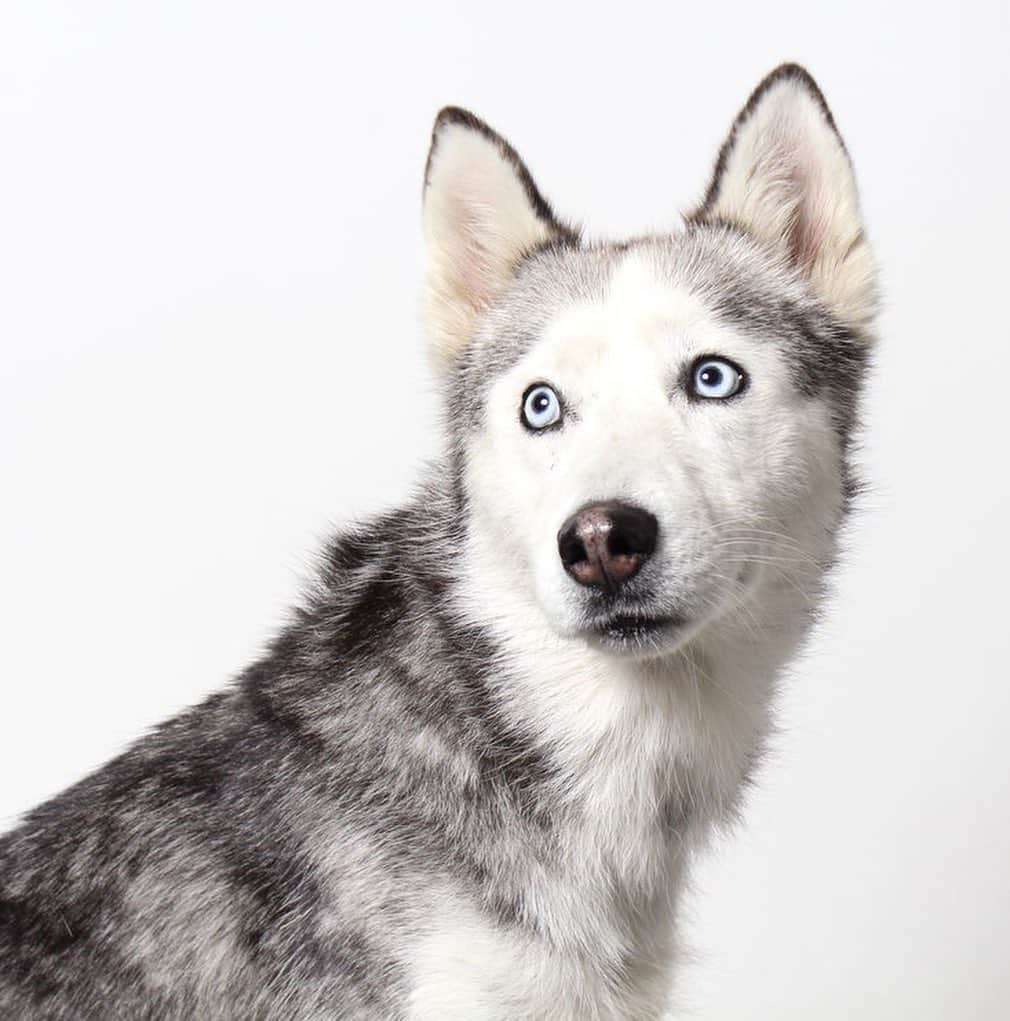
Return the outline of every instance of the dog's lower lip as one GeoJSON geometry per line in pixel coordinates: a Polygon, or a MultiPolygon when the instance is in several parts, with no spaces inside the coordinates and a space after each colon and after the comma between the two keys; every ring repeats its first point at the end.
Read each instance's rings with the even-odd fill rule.
{"type": "Polygon", "coordinates": [[[593,624],[593,629],[598,635],[626,640],[641,637],[646,637],[658,631],[674,627],[682,623],[679,618],[671,616],[659,616],[655,617],[633,614],[618,614],[593,624]]]}

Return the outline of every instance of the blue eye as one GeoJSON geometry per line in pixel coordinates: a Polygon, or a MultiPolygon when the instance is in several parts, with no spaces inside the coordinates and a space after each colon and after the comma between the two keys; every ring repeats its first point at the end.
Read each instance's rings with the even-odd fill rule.
{"type": "Polygon", "coordinates": [[[705,356],[695,362],[690,374],[690,389],[693,396],[708,400],[725,400],[740,392],[744,385],[746,378],[742,370],[727,359],[709,356],[705,356]]]}
{"type": "Polygon", "coordinates": [[[523,399],[522,410],[522,420],[525,426],[534,431],[539,431],[547,428],[560,421],[562,414],[560,399],[556,393],[548,384],[538,383],[527,389],[523,399]]]}

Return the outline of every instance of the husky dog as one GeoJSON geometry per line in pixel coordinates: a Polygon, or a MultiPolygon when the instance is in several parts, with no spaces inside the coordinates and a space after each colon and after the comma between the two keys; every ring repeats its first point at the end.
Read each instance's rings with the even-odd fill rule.
{"type": "Polygon", "coordinates": [[[513,148],[472,114],[452,107],[437,116],[424,180],[423,222],[428,251],[425,322],[444,396],[446,449],[410,503],[338,537],[327,550],[317,584],[264,657],[226,689],[158,728],[104,768],[36,810],[0,841],[0,1016],[5,1018],[398,1019],[417,1021],[659,1019],[668,1008],[676,956],[675,923],[687,868],[715,826],[731,820],[768,733],[777,674],[807,633],[853,487],[846,461],[876,308],[876,281],[848,156],[820,91],[805,70],[784,65],[762,82],[734,123],[703,201],[676,234],[591,245],[553,213],[513,148]]]}

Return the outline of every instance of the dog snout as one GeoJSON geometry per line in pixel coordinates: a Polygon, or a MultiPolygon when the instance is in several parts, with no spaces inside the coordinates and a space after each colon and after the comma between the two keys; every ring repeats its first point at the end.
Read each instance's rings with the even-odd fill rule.
{"type": "Polygon", "coordinates": [[[564,524],[558,534],[558,550],[563,567],[575,581],[584,586],[599,588],[611,593],[615,592],[638,572],[646,560],[655,551],[658,535],[658,522],[655,516],[643,509],[618,501],[592,503],[577,511],[564,524]]]}

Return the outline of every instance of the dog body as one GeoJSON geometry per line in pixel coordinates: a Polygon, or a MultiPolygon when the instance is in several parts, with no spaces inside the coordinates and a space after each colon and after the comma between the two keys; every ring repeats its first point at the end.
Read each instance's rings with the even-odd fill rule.
{"type": "Polygon", "coordinates": [[[803,70],[785,66],[763,82],[732,128],[706,199],[679,235],[591,246],[555,217],[512,148],[470,114],[450,108],[437,119],[426,176],[425,231],[430,253],[426,321],[445,398],[446,451],[405,507],[342,535],[329,548],[314,588],[267,655],[226,690],[160,727],[102,770],[35,811],[0,841],[0,1015],[30,1018],[102,1018],[593,1019],[658,1019],[668,1007],[676,955],[674,923],[686,868],[715,826],[730,820],[768,732],[777,674],[807,633],[851,492],[847,455],[875,306],[874,274],[847,156],[818,90],[803,70]]]}

